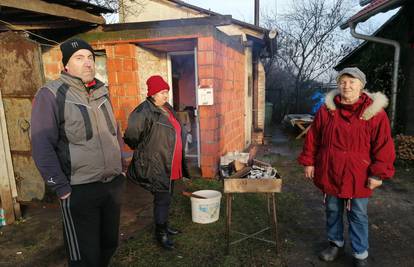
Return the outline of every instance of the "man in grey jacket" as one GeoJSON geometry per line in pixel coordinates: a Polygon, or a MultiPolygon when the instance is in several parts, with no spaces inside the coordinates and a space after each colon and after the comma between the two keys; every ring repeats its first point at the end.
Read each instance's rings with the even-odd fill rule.
{"type": "Polygon", "coordinates": [[[46,183],[56,193],[60,200],[64,227],[65,244],[69,259],[69,266],[107,266],[118,245],[121,196],[125,178],[122,172],[120,137],[112,109],[107,88],[103,83],[95,78],[95,56],[92,47],[82,39],[72,39],[61,44],[62,62],[65,69],[61,74],[59,78],[45,84],[37,93],[34,100],[31,119],[31,128],[32,154],[35,163],[46,183]]]}

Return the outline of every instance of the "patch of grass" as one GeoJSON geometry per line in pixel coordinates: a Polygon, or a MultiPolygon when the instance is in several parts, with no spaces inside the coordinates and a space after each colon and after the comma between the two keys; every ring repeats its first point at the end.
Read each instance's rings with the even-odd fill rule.
{"type": "MultiPolygon", "coordinates": [[[[220,217],[217,222],[209,224],[199,224],[191,222],[191,212],[190,199],[180,194],[175,194],[170,214],[170,224],[184,232],[173,238],[177,248],[173,251],[165,251],[156,244],[153,235],[154,228],[150,226],[138,233],[135,239],[130,240],[122,245],[114,259],[112,266],[281,266],[281,259],[275,254],[275,246],[255,239],[249,239],[230,246],[230,254],[226,256],[226,241],[225,236],[226,222],[225,197],[223,196],[221,203],[220,217]]],[[[266,194],[233,194],[232,230],[250,234],[268,226],[267,203],[266,194]]],[[[284,213],[298,204],[292,194],[278,194],[278,222],[286,222],[290,219],[285,217],[284,213]]],[[[188,185],[188,189],[192,191],[207,189],[222,191],[222,181],[213,180],[195,179],[188,185]]],[[[242,236],[233,231],[230,236],[232,242],[242,236]]],[[[258,237],[271,239],[271,233],[267,231],[258,237]]]]}

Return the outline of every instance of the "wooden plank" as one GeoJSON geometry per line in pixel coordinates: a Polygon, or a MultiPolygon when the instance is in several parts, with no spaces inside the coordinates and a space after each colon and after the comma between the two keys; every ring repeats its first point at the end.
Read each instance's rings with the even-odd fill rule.
{"type": "Polygon", "coordinates": [[[52,29],[60,29],[71,28],[84,25],[80,22],[78,22],[66,20],[67,21],[52,21],[36,22],[32,23],[30,22],[22,23],[18,23],[11,21],[12,22],[8,21],[14,26],[0,25],[0,30],[4,31],[7,30],[11,29],[16,30],[31,30],[52,29]]]}
{"type": "Polygon", "coordinates": [[[282,179],[253,179],[246,178],[242,179],[224,179],[224,193],[264,193],[281,192],[282,183],[282,179]]]}
{"type": "Polygon", "coordinates": [[[24,0],[26,1],[18,0],[0,0],[0,6],[5,6],[18,9],[40,13],[45,14],[61,17],[65,17],[77,20],[91,23],[104,24],[105,20],[103,17],[94,15],[82,10],[80,10],[57,4],[52,3],[48,3],[40,0],[24,0]]]}
{"type": "Polygon", "coordinates": [[[0,89],[0,196],[2,208],[5,210],[6,223],[9,224],[13,223],[15,221],[14,204],[14,200],[12,192],[12,187],[10,182],[13,181],[15,186],[13,167],[12,163],[6,123],[5,114],[1,92],[0,89]]]}

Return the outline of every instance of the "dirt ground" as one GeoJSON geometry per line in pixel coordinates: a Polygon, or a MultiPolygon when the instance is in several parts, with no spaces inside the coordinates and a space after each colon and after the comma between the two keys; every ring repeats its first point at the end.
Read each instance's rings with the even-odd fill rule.
{"type": "MultiPolygon", "coordinates": [[[[0,228],[0,266],[12,266],[43,267],[47,266],[54,267],[61,267],[66,266],[65,253],[63,245],[62,223],[61,221],[59,204],[57,202],[49,203],[35,202],[22,207],[24,217],[13,225],[0,228]]],[[[152,195],[137,185],[133,184],[128,181],[125,190],[121,215],[120,238],[121,242],[130,238],[134,238],[136,232],[140,230],[152,222],[152,195]]]]}
{"type": "MultiPolygon", "coordinates": [[[[282,253],[287,266],[297,267],[316,266],[330,266],[335,267],[352,266],[351,249],[347,243],[346,254],[335,262],[327,264],[320,261],[317,257],[317,253],[326,246],[324,213],[321,194],[311,183],[304,180],[301,167],[296,164],[296,157],[301,147],[301,142],[290,138],[281,128],[277,127],[268,132],[272,135],[269,145],[260,147],[259,153],[275,165],[283,176],[283,197],[290,199],[289,203],[295,203],[289,207],[278,205],[279,212],[284,214],[283,219],[279,220],[279,234],[282,241],[282,253]]],[[[397,172],[394,179],[386,182],[381,188],[376,191],[369,204],[370,232],[370,260],[371,266],[381,267],[396,266],[414,266],[414,259],[413,255],[414,247],[414,167],[397,165],[397,172]]],[[[0,228],[0,266],[65,266],[63,243],[61,229],[60,210],[57,204],[36,202],[24,208],[24,218],[13,225],[0,228]]],[[[148,192],[133,184],[128,184],[124,197],[124,203],[121,221],[121,247],[126,239],[138,238],[135,233],[152,223],[152,197],[148,192]]],[[[208,266],[208,263],[198,263],[193,266],[208,266]]]]}

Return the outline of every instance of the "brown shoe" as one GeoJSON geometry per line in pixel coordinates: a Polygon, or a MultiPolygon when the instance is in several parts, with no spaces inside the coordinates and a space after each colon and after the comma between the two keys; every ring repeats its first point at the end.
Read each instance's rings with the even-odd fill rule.
{"type": "Polygon", "coordinates": [[[344,247],[345,246],[341,247],[336,246],[336,244],[332,242],[330,242],[328,247],[322,251],[319,255],[320,260],[330,262],[335,260],[344,253],[344,247]]]}

